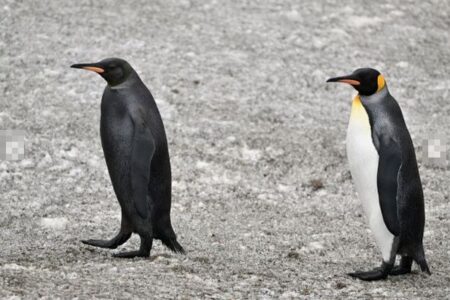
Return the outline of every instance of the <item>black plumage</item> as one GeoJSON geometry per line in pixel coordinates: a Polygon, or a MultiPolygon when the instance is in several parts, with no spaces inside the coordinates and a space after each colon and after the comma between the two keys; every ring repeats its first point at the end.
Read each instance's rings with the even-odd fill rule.
{"type": "Polygon", "coordinates": [[[167,141],[165,131],[161,117],[152,95],[133,68],[124,60],[116,58],[110,58],[91,64],[76,64],[71,67],[86,69],[96,72],[108,82],[103,94],[101,106],[101,120],[100,129],[102,145],[108,169],[114,190],[122,210],[122,219],[119,233],[112,240],[87,240],[82,243],[94,246],[113,249],[126,242],[133,232],[139,234],[141,241],[140,250],[120,253],[113,256],[122,257],[149,256],[153,239],[160,239],[167,247],[176,252],[184,252],[182,246],[177,242],[175,233],[172,228],[170,216],[171,202],[171,169],[167,141]]]}

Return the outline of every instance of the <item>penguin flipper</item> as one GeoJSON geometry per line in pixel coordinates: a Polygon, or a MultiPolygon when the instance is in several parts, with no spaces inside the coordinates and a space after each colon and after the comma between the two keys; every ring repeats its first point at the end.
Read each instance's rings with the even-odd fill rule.
{"type": "Polygon", "coordinates": [[[399,172],[402,162],[402,158],[399,145],[390,137],[380,136],[378,138],[378,144],[379,162],[378,167],[377,182],[380,205],[384,221],[388,229],[393,235],[398,236],[400,232],[399,219],[397,209],[398,177],[399,172]]]}
{"type": "Polygon", "coordinates": [[[150,172],[151,162],[155,149],[154,141],[150,130],[141,114],[138,113],[131,116],[134,128],[132,143],[131,168],[131,179],[132,197],[135,208],[140,217],[146,220],[149,215],[149,204],[147,200],[148,186],[150,179],[150,172]]]}

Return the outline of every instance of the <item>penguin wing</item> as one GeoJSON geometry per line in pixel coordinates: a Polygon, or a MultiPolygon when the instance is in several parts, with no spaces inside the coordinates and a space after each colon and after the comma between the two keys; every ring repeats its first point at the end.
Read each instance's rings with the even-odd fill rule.
{"type": "Polygon", "coordinates": [[[400,233],[399,219],[397,211],[398,176],[402,161],[402,157],[399,145],[392,137],[382,136],[377,136],[378,143],[379,162],[378,166],[377,181],[378,190],[380,205],[384,221],[389,231],[396,236],[400,233]]]}
{"type": "Polygon", "coordinates": [[[150,129],[146,123],[142,112],[138,110],[135,112],[131,112],[131,118],[133,122],[133,136],[132,140],[131,167],[131,186],[132,198],[137,212],[142,218],[147,219],[149,212],[149,208],[147,200],[148,188],[148,184],[150,180],[150,173],[151,161],[155,150],[155,146],[150,129]]]}

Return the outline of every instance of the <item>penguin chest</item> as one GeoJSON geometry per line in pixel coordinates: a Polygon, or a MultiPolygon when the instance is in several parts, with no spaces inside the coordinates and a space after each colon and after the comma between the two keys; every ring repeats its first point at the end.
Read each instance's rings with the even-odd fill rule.
{"type": "Polygon", "coordinates": [[[122,112],[115,110],[114,107],[102,107],[102,111],[100,125],[100,132],[103,151],[106,162],[111,179],[116,190],[123,185],[122,182],[128,180],[129,174],[130,159],[132,150],[132,140],[134,133],[133,124],[129,116],[122,112]]]}
{"type": "MultiPolygon", "coordinates": [[[[347,154],[352,175],[359,196],[363,202],[364,208],[370,209],[370,204],[373,204],[378,201],[370,201],[376,199],[378,200],[377,181],[377,173],[379,157],[372,140],[371,129],[368,116],[358,97],[357,96],[353,102],[351,115],[347,133],[347,154]]],[[[366,211],[366,213],[370,213],[372,211],[366,211]]]]}
{"type": "Polygon", "coordinates": [[[357,193],[368,221],[370,228],[383,255],[384,261],[389,260],[393,240],[393,236],[388,230],[384,222],[380,205],[377,183],[377,179],[379,156],[377,151],[373,143],[370,123],[368,115],[358,96],[357,96],[353,102],[351,115],[347,133],[347,153],[350,169],[357,193]]]}

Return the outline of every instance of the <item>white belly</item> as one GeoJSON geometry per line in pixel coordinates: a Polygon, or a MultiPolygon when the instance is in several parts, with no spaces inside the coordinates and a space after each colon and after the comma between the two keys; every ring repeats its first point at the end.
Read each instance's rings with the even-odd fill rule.
{"type": "Polygon", "coordinates": [[[368,116],[358,97],[353,102],[351,117],[347,133],[347,153],[350,169],[357,193],[362,203],[363,209],[366,215],[370,228],[374,235],[378,246],[382,254],[383,260],[387,262],[390,260],[394,236],[387,228],[383,219],[379,200],[377,184],[377,175],[379,156],[373,143],[371,135],[371,131],[368,116]]]}

